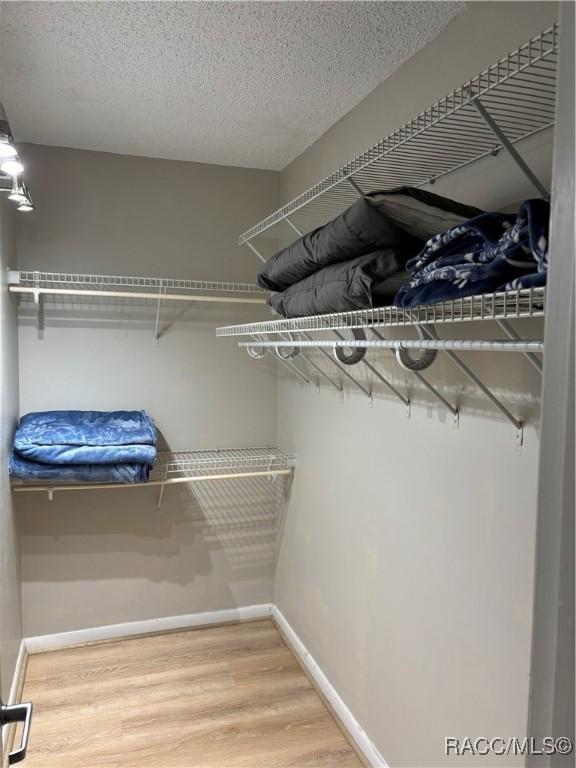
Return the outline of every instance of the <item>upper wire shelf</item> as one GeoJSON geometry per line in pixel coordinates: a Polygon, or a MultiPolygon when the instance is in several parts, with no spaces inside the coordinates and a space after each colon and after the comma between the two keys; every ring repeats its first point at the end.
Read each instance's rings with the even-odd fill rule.
{"type": "Polygon", "coordinates": [[[491,320],[505,320],[530,317],[541,317],[545,315],[546,295],[546,288],[532,288],[460,298],[435,304],[419,306],[407,309],[390,306],[314,316],[275,320],[221,327],[216,329],[216,336],[237,336],[281,333],[290,332],[309,332],[327,330],[338,330],[373,326],[380,327],[416,326],[429,324],[491,320]]]}
{"type": "Polygon", "coordinates": [[[170,301],[197,301],[265,304],[264,292],[257,284],[240,282],[204,281],[170,278],[81,274],[52,272],[8,270],[9,291],[19,294],[30,294],[36,298],[41,295],[90,297],[131,298],[170,301]]]}
{"type": "Polygon", "coordinates": [[[373,146],[240,235],[239,244],[245,244],[275,225],[293,217],[299,229],[306,231],[334,217],[357,200],[359,189],[363,192],[406,185],[422,186],[498,151],[505,143],[513,145],[554,125],[558,42],[558,25],[555,24],[459,87],[373,146]],[[499,142],[486,119],[487,112],[497,123],[503,136],[499,142]]]}

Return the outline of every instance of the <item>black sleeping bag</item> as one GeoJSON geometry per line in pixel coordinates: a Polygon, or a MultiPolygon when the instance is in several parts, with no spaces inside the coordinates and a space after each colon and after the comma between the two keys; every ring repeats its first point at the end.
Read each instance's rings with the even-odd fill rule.
{"type": "Polygon", "coordinates": [[[283,291],[271,294],[267,301],[273,309],[284,317],[297,317],[369,308],[392,303],[395,294],[410,278],[409,274],[401,271],[406,259],[405,252],[392,249],[387,249],[361,256],[343,263],[331,265],[307,277],[283,291]]]}
{"type": "Polygon", "coordinates": [[[334,220],[302,237],[289,246],[270,258],[263,266],[258,276],[258,282],[261,287],[274,291],[281,291],[328,266],[344,262],[384,248],[400,249],[413,247],[412,238],[400,229],[371,202],[365,198],[361,198],[334,220]]]}
{"type": "Polygon", "coordinates": [[[404,187],[385,191],[373,192],[360,199],[334,220],[302,237],[269,259],[262,268],[258,276],[259,285],[272,291],[282,291],[326,267],[348,261],[379,250],[390,249],[397,253],[402,250],[413,255],[416,244],[419,248],[430,237],[479,214],[480,210],[416,188],[404,187]]]}

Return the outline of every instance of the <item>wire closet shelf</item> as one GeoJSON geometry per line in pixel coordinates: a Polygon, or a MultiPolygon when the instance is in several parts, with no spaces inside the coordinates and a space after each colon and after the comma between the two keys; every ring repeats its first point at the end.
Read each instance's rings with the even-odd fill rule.
{"type": "Polygon", "coordinates": [[[32,296],[36,300],[42,296],[67,296],[91,298],[136,299],[171,301],[196,301],[265,304],[264,292],[257,284],[241,282],[207,281],[167,278],[64,273],[53,272],[8,270],[8,282],[10,293],[32,296]]]}
{"type": "Polygon", "coordinates": [[[225,449],[208,449],[171,452],[160,450],[148,481],[144,483],[125,484],[117,483],[80,483],[60,484],[56,483],[12,481],[12,489],[16,492],[47,492],[51,500],[55,491],[126,489],[153,486],[160,486],[159,507],[162,500],[165,485],[259,477],[272,477],[292,474],[294,457],[271,446],[249,447],[225,449]]]}
{"type": "Polygon", "coordinates": [[[544,317],[546,307],[546,288],[532,288],[466,297],[434,304],[405,309],[392,306],[288,319],[274,320],[220,327],[216,331],[216,336],[257,336],[261,334],[280,334],[288,332],[307,332],[352,329],[371,327],[385,327],[416,326],[428,324],[483,321],[488,320],[507,320],[531,317],[544,317]]]}
{"type": "MultiPolygon", "coordinates": [[[[240,235],[238,244],[253,247],[252,240],[284,220],[294,230],[308,231],[334,217],[356,201],[359,193],[405,185],[420,186],[433,183],[444,176],[488,156],[497,154],[503,147],[514,155],[516,144],[554,125],[558,48],[558,25],[554,24],[459,87],[402,126],[240,235]]],[[[526,166],[523,171],[544,196],[547,192],[526,166]]],[[[517,163],[522,164],[521,158],[515,157],[517,163]]]]}

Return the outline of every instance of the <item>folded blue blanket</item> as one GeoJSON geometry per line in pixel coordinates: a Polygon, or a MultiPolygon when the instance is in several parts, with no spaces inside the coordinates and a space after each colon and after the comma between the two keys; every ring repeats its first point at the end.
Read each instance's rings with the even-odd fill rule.
{"type": "Polygon", "coordinates": [[[137,463],[83,464],[73,464],[69,465],[41,463],[23,458],[13,451],[10,457],[9,470],[11,477],[26,481],[50,481],[57,483],[139,483],[148,481],[150,469],[149,464],[137,463]]]}
{"type": "Polygon", "coordinates": [[[150,417],[143,411],[123,411],[107,412],[85,411],[49,411],[30,413],[22,417],[14,439],[14,449],[21,457],[42,463],[58,465],[140,463],[152,465],[156,457],[156,430],[150,417]]]}
{"type": "Polygon", "coordinates": [[[544,285],[546,281],[548,252],[549,201],[537,199],[524,202],[515,217],[495,213],[483,214],[430,239],[421,253],[406,264],[412,275],[411,281],[397,293],[394,302],[397,306],[408,307],[500,290],[544,285]]]}

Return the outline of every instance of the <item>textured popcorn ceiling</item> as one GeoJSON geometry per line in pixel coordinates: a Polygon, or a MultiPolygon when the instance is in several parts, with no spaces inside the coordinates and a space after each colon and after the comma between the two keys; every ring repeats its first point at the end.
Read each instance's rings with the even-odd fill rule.
{"type": "Polygon", "coordinates": [[[281,170],[465,8],[464,2],[382,2],[9,2],[2,5],[3,99],[17,140],[110,152],[281,170]]]}

